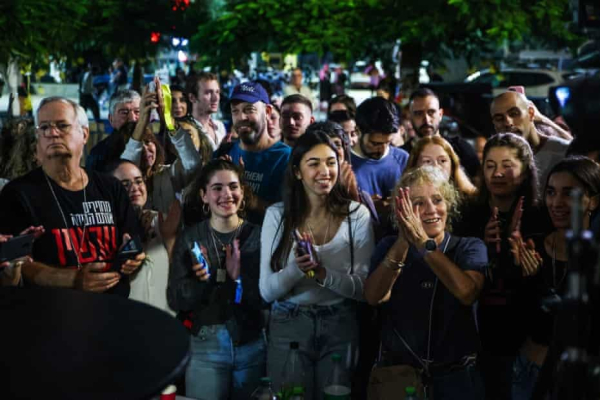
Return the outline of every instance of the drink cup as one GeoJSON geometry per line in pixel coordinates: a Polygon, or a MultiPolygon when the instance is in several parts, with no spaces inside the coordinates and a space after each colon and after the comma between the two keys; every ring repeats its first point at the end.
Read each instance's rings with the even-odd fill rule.
{"type": "Polygon", "coordinates": [[[170,385],[162,391],[160,398],[160,400],[175,400],[176,398],[176,393],[177,389],[175,385],[170,385]]]}

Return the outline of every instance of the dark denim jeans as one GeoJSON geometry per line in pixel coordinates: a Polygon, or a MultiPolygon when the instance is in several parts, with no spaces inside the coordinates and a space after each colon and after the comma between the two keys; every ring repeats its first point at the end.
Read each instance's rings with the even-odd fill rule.
{"type": "Polygon", "coordinates": [[[234,346],[225,325],[214,325],[206,327],[202,327],[197,336],[191,336],[191,359],[186,372],[186,396],[202,400],[246,400],[250,398],[252,393],[260,384],[260,378],[265,375],[266,344],[264,336],[258,340],[238,346],[234,346]]]}
{"type": "Polygon", "coordinates": [[[484,400],[484,386],[479,369],[475,363],[462,369],[448,372],[435,374],[431,379],[433,399],[436,400],[484,400]]]}
{"type": "Polygon", "coordinates": [[[332,362],[331,358],[334,353],[340,354],[344,364],[351,372],[355,366],[358,354],[358,329],[355,306],[350,300],[339,304],[331,306],[301,306],[288,302],[277,302],[273,303],[269,327],[269,339],[267,361],[267,371],[273,382],[274,389],[278,391],[281,387],[285,363],[288,355],[290,342],[299,342],[300,355],[304,369],[305,393],[304,400],[315,400],[323,398],[323,389],[332,369],[332,362]]]}
{"type": "Polygon", "coordinates": [[[512,395],[512,400],[530,400],[532,396],[541,369],[539,366],[527,359],[526,355],[520,354],[516,357],[513,366],[512,395]]]}

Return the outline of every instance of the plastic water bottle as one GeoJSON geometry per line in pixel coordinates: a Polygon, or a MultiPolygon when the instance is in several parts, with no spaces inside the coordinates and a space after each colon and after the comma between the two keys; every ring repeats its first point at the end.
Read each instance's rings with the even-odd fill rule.
{"type": "Polygon", "coordinates": [[[405,388],[405,400],[418,400],[418,398],[416,392],[416,388],[411,386],[409,386],[405,388]]]}
{"type": "Polygon", "coordinates": [[[342,357],[338,354],[333,354],[332,356],[333,366],[332,371],[326,382],[324,390],[324,400],[351,400],[351,383],[349,374],[342,364],[342,357]]]}
{"type": "Polygon", "coordinates": [[[261,378],[259,387],[252,393],[251,398],[253,400],[275,400],[276,398],[272,389],[271,384],[271,379],[268,377],[261,378]]]}
{"type": "Polygon", "coordinates": [[[282,400],[289,400],[293,399],[294,391],[300,389],[304,394],[304,372],[299,352],[299,342],[290,342],[290,349],[284,366],[281,392],[282,396],[282,400]]]}

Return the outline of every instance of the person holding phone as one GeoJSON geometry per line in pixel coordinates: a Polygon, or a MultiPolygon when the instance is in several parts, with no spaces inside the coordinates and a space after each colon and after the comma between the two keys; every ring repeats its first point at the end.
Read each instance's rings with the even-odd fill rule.
{"type": "Polygon", "coordinates": [[[191,359],[186,372],[186,395],[195,399],[236,400],[248,400],[264,374],[266,348],[262,311],[265,307],[261,299],[258,287],[260,246],[260,228],[243,218],[248,190],[244,186],[242,169],[227,160],[216,159],[206,165],[190,188],[190,193],[208,214],[208,218],[190,225],[177,239],[173,252],[167,295],[170,307],[185,314],[184,323],[191,331],[191,359]]]}
{"type": "Polygon", "coordinates": [[[325,132],[310,129],[297,140],[285,173],[284,201],[267,208],[261,234],[261,254],[260,293],[267,302],[272,302],[269,330],[270,334],[267,361],[267,374],[273,380],[275,389],[281,387],[283,370],[290,342],[298,342],[305,376],[305,400],[321,398],[327,377],[332,368],[331,353],[340,353],[346,366],[353,370],[357,360],[358,326],[354,301],[363,299],[363,287],[374,245],[374,236],[369,212],[366,207],[345,197],[346,191],[340,187],[340,166],[337,148],[325,132]],[[297,229],[301,238],[299,242],[293,236],[297,229]],[[310,246],[312,251],[299,250],[303,247],[310,246]]]}
{"type": "Polygon", "coordinates": [[[116,255],[127,235],[133,236],[138,233],[138,222],[126,192],[122,186],[115,178],[81,168],[81,159],[89,134],[88,120],[84,110],[71,100],[61,97],[50,97],[42,100],[36,113],[37,157],[41,165],[26,175],[16,179],[7,184],[0,193],[0,232],[15,235],[30,226],[44,226],[44,233],[33,243],[32,262],[26,262],[21,266],[25,284],[66,288],[74,288],[87,291],[116,293],[126,297],[129,292],[129,275],[139,267],[145,257],[143,253],[121,264],[118,271],[114,270],[116,255]]]}
{"type": "MultiPolygon", "coordinates": [[[[134,164],[126,160],[121,160],[110,166],[108,171],[122,183],[127,192],[132,204],[140,219],[142,228],[141,243],[144,251],[148,256],[140,267],[131,277],[131,292],[129,298],[152,305],[173,315],[174,311],[167,305],[167,287],[169,271],[169,260],[180,225],[181,209],[180,203],[176,200],[172,203],[167,216],[156,211],[144,208],[147,201],[147,188],[140,169],[134,164]]],[[[136,240],[132,239],[131,246],[126,246],[121,250],[128,250],[135,251],[138,244],[136,240]]]]}
{"type": "Polygon", "coordinates": [[[190,183],[193,174],[203,161],[201,154],[196,149],[189,134],[176,123],[174,130],[170,131],[168,135],[178,154],[178,159],[172,164],[165,164],[165,157],[164,150],[149,126],[150,115],[152,111],[156,109],[161,120],[161,126],[165,126],[164,101],[160,80],[156,76],[153,82],[156,91],[151,91],[149,86],[144,95],[140,111],[140,116],[132,136],[122,153],[121,158],[131,161],[141,169],[148,189],[148,203],[146,207],[166,214],[179,193],[190,183]]]}
{"type": "Polygon", "coordinates": [[[0,234],[0,262],[0,277],[0,286],[16,286],[22,283],[22,275],[21,271],[22,265],[26,262],[31,262],[32,260],[29,254],[25,254],[21,251],[29,247],[17,242],[18,248],[13,249],[10,244],[22,238],[31,243],[45,232],[43,226],[30,227],[21,232],[19,236],[13,238],[13,236],[0,234]],[[16,255],[15,259],[8,255],[16,255]],[[10,240],[15,238],[15,241],[10,240]]]}

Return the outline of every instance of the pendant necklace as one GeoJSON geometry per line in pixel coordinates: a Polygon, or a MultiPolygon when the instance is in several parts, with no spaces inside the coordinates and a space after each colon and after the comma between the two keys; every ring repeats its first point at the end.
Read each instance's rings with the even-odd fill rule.
{"type": "MultiPolygon", "coordinates": [[[[58,199],[47,174],[42,170],[44,176],[52,194],[55,201],[58,207],[66,229],[66,235],[72,248],[76,258],[77,264],[78,269],[82,269],[82,265],[80,261],[81,248],[85,239],[87,224],[85,220],[85,213],[84,211],[83,232],[81,240],[79,244],[79,249],[75,248],[73,241],[69,232],[69,227],[65,215],[58,199]]],[[[83,202],[86,203],[87,201],[85,184],[83,174],[83,170],[80,169],[81,178],[82,182],[83,198],[83,202]]]]}
{"type": "Polygon", "coordinates": [[[227,277],[226,268],[222,265],[220,253],[222,252],[226,254],[227,246],[231,246],[233,242],[237,237],[239,233],[240,228],[243,222],[240,218],[238,225],[234,231],[233,235],[229,241],[226,245],[219,239],[211,225],[210,222],[208,223],[212,241],[213,248],[218,258],[217,277],[216,279],[218,283],[224,283],[227,277]],[[217,249],[217,240],[220,246],[221,252],[217,249]]]}

